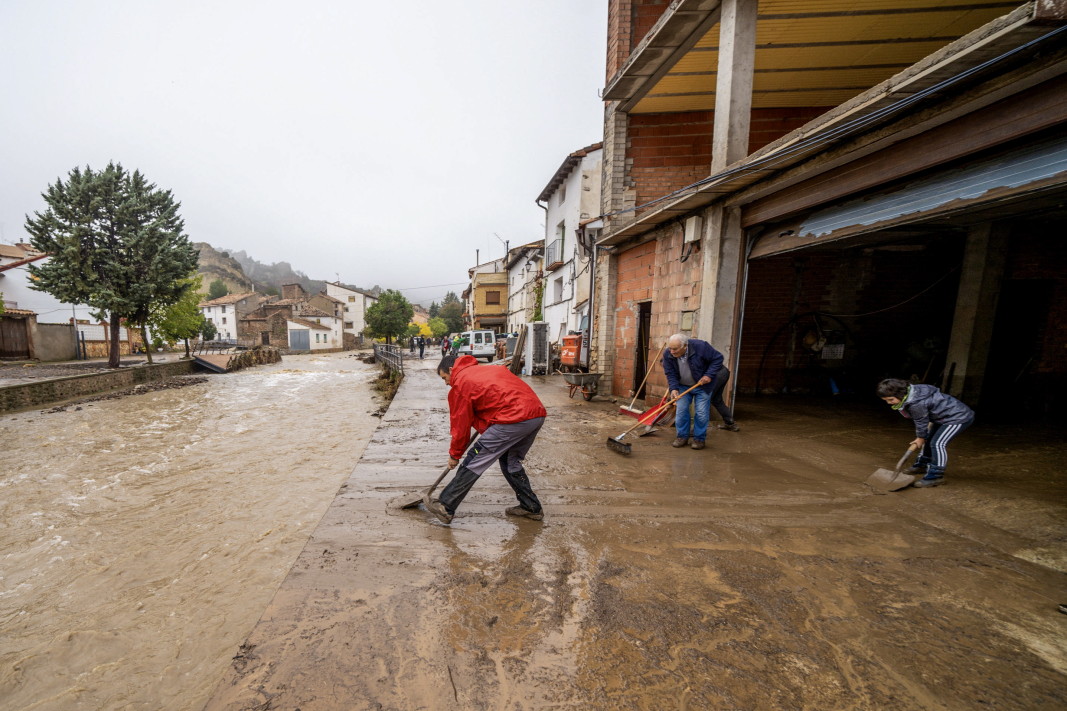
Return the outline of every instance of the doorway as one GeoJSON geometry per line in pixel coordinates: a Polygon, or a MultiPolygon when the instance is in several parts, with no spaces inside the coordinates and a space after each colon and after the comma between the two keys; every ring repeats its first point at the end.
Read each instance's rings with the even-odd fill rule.
{"type": "Polygon", "coordinates": [[[652,310],[652,302],[639,302],[636,325],[637,329],[636,333],[633,376],[631,389],[638,400],[643,400],[645,396],[645,374],[649,365],[648,358],[650,343],[650,334],[652,310]]]}

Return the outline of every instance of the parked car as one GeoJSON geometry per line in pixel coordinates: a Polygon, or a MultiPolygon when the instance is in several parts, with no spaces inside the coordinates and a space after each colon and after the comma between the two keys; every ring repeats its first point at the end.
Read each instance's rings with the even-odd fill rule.
{"type": "Polygon", "coordinates": [[[471,355],[477,358],[487,358],[488,362],[492,362],[496,354],[495,343],[495,335],[493,331],[489,330],[474,330],[461,333],[458,337],[467,339],[467,343],[457,350],[458,355],[471,355]]]}

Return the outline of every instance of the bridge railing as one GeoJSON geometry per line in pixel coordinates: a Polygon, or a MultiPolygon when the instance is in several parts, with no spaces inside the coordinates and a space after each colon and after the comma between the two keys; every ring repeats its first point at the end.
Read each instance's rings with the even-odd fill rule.
{"type": "Polygon", "coordinates": [[[403,375],[404,371],[402,350],[397,345],[374,343],[374,353],[376,361],[383,364],[392,371],[403,375]]]}

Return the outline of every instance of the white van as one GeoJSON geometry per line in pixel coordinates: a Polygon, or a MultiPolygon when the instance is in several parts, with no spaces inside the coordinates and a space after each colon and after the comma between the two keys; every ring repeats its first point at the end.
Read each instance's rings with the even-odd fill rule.
{"type": "Polygon", "coordinates": [[[490,330],[475,330],[462,332],[458,337],[467,339],[467,344],[459,348],[457,352],[458,355],[471,355],[477,358],[487,358],[489,363],[493,361],[496,351],[496,340],[495,333],[490,330]]]}

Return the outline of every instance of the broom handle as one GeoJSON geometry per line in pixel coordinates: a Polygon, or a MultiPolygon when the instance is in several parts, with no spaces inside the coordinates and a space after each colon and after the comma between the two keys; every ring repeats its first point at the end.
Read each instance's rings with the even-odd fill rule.
{"type": "MultiPolygon", "coordinates": [[[[698,383],[692,386],[677,397],[655,408],[651,412],[656,412],[658,414],[662,412],[668,407],[673,404],[682,397],[701,385],[698,383]]],[[[638,423],[619,436],[620,438],[639,427],[647,425],[647,418],[642,417],[638,422],[638,423]]],[[[652,418],[654,421],[655,417],[652,418]]]]}
{"type": "MultiPolygon", "coordinates": [[[[636,390],[634,397],[627,409],[632,409],[640,392],[655,366],[658,359],[653,359],[652,363],[648,369],[641,383],[636,390]]],[[[666,347],[668,342],[666,340],[662,346],[656,353],[661,353],[666,347]]]]}

